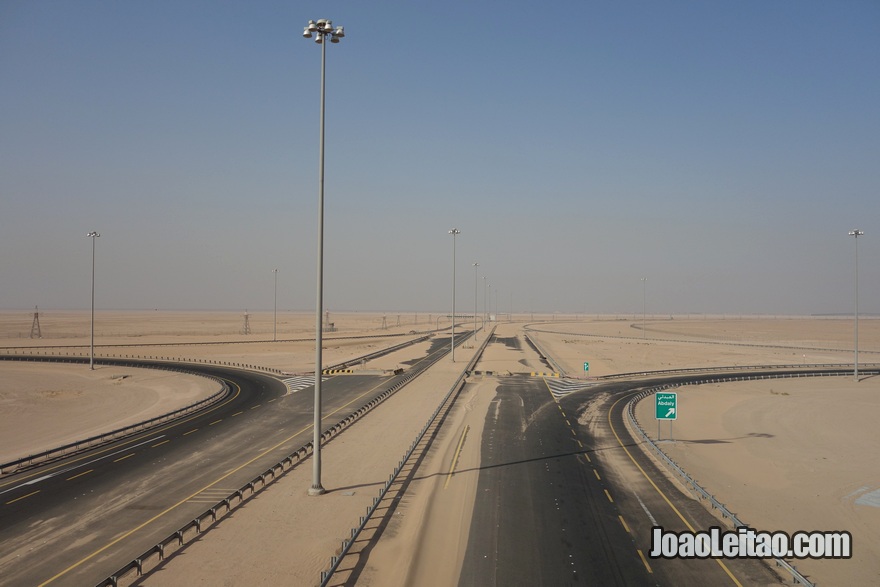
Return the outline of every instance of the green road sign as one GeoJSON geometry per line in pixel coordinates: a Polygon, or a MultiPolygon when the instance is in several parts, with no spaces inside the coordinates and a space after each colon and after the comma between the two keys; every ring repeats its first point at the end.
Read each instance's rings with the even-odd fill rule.
{"type": "Polygon", "coordinates": [[[677,420],[677,392],[657,392],[655,395],[655,416],[657,420],[677,420]]]}
{"type": "Polygon", "coordinates": [[[589,364],[588,362],[584,362],[584,371],[587,372],[589,371],[589,364]]]}

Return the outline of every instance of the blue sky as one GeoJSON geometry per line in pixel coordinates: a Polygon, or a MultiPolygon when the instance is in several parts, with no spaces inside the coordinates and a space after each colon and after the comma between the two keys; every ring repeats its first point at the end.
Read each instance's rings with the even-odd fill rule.
{"type": "Polygon", "coordinates": [[[3,1],[0,10],[0,309],[87,309],[90,300],[91,230],[98,230],[96,303],[99,309],[272,309],[274,268],[278,267],[279,308],[314,309],[316,235],[320,46],[301,37],[308,19],[328,18],[345,27],[346,38],[327,48],[325,307],[333,311],[443,311],[451,305],[452,238],[447,231],[456,226],[457,307],[472,308],[475,260],[506,311],[641,312],[644,276],[648,313],[847,313],[853,308],[855,242],[846,232],[859,227],[860,310],[880,313],[880,4],[874,1],[634,2],[317,2],[3,1]]]}

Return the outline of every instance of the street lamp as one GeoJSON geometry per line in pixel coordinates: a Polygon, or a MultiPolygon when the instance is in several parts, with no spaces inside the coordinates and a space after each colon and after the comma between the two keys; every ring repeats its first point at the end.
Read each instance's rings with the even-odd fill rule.
{"type": "Polygon", "coordinates": [[[474,343],[476,343],[477,338],[477,300],[478,282],[477,269],[479,266],[479,262],[474,262],[473,265],[475,273],[475,281],[474,314],[474,343]]]}
{"type": "Polygon", "coordinates": [[[489,285],[487,281],[488,277],[484,275],[482,278],[484,282],[484,289],[483,287],[484,295],[484,326],[488,319],[488,317],[487,293],[489,285]]]}
{"type": "Polygon", "coordinates": [[[316,313],[316,346],[313,447],[313,482],[308,491],[308,495],[321,495],[326,491],[321,484],[321,460],[320,456],[322,347],[323,277],[323,227],[324,205],[324,160],[325,92],[326,41],[327,37],[334,44],[344,37],[344,30],[341,25],[334,29],[330,20],[322,19],[316,21],[310,20],[304,30],[303,37],[312,38],[315,34],[315,42],[321,45],[321,81],[320,104],[319,145],[318,218],[318,227],[316,313]]]}
{"type": "Polygon", "coordinates": [[[274,299],[273,322],[273,342],[277,342],[277,280],[278,268],[273,269],[274,277],[274,299]]]}
{"type": "Polygon", "coordinates": [[[643,341],[646,337],[646,286],[647,278],[641,278],[643,285],[643,341]]]}
{"type": "Polygon", "coordinates": [[[487,283],[488,300],[489,304],[488,309],[488,314],[490,322],[492,321],[492,298],[491,283],[487,283]]]}
{"type": "Polygon", "coordinates": [[[94,371],[94,319],[95,297],[95,239],[101,235],[95,231],[91,231],[86,236],[92,238],[92,269],[91,292],[91,319],[90,352],[90,369],[94,371]]]}
{"type": "Polygon", "coordinates": [[[855,305],[854,328],[854,380],[858,383],[858,317],[859,313],[858,278],[858,237],[864,234],[864,232],[857,229],[855,229],[847,233],[855,238],[855,305]]]}
{"type": "Polygon", "coordinates": [[[456,291],[455,280],[456,275],[455,268],[455,246],[456,236],[462,232],[456,228],[453,228],[447,232],[453,236],[453,275],[452,286],[453,290],[452,301],[452,323],[451,346],[451,359],[454,363],[454,348],[455,312],[455,289],[456,291]]]}

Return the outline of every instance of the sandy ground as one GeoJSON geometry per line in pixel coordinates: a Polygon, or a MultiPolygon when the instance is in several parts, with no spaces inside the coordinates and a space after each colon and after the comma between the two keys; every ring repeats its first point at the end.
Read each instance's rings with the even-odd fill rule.
{"type": "MultiPolygon", "coordinates": [[[[797,566],[821,584],[878,584],[880,564],[878,504],[880,439],[876,424],[880,411],[879,379],[867,379],[856,385],[842,377],[696,387],[680,390],[682,418],[675,423],[674,457],[724,503],[754,527],[772,530],[850,530],[853,534],[856,555],[852,561],[798,561],[797,566]]],[[[278,584],[313,584],[369,503],[459,372],[471,351],[459,350],[456,364],[444,361],[328,445],[324,464],[328,496],[306,498],[311,469],[299,466],[172,560],[145,585],[194,585],[278,584]],[[276,527],[273,541],[265,541],[261,523],[276,527]]],[[[843,363],[852,361],[852,320],[840,319],[648,319],[643,330],[641,320],[597,319],[567,324],[557,317],[531,327],[564,334],[533,333],[570,375],[585,377],[635,371],[725,365],[843,363]]],[[[450,584],[458,572],[476,478],[480,428],[495,387],[491,377],[474,377],[404,495],[393,507],[380,539],[345,567],[357,571],[359,585],[450,584]],[[455,476],[448,473],[458,443],[463,442],[455,476]],[[443,552],[443,557],[421,558],[420,552],[443,552]]],[[[261,324],[259,335],[236,334],[243,321],[242,314],[146,313],[106,321],[102,344],[220,342],[165,348],[163,354],[226,360],[240,356],[246,362],[296,372],[313,368],[313,347],[293,339],[308,338],[309,317],[289,315],[277,342],[272,342],[271,320],[250,315],[251,325],[261,324]]],[[[499,372],[524,372],[548,370],[522,339],[522,324],[502,322],[478,369],[499,372]]],[[[32,314],[10,320],[0,313],[0,347],[39,346],[87,343],[88,320],[69,315],[52,328],[67,335],[53,339],[28,339],[32,314]]],[[[406,333],[429,328],[428,314],[403,316],[398,327],[395,315],[386,315],[387,330],[381,328],[382,315],[331,316],[341,335],[406,333]]],[[[386,340],[327,341],[326,364],[403,341],[404,336],[386,340]]],[[[861,362],[880,361],[880,319],[860,321],[861,362]]],[[[363,368],[393,368],[412,356],[415,349],[369,363],[363,368]]],[[[649,416],[645,430],[656,436],[654,421],[649,416]]],[[[37,376],[21,379],[39,389],[37,376]]],[[[101,347],[108,354],[119,353],[119,348],[101,347]]],[[[50,321],[40,316],[44,334],[50,321]]]]}
{"type": "MultiPolygon", "coordinates": [[[[662,449],[718,499],[754,529],[777,531],[847,530],[852,534],[853,556],[852,560],[796,560],[796,568],[822,585],[880,585],[880,428],[880,378],[868,378],[856,383],[849,377],[770,380],[684,387],[677,389],[681,417],[672,424],[671,435],[675,442],[662,442],[662,449]]],[[[649,397],[638,405],[637,418],[652,439],[658,438],[653,402],[649,397]]],[[[661,423],[661,438],[670,440],[669,422],[661,423]]]]}
{"type": "Polygon", "coordinates": [[[0,462],[7,462],[162,415],[199,401],[220,390],[220,384],[208,378],[178,374],[164,371],[123,367],[103,367],[92,371],[85,365],[27,363],[0,361],[0,462]]]}

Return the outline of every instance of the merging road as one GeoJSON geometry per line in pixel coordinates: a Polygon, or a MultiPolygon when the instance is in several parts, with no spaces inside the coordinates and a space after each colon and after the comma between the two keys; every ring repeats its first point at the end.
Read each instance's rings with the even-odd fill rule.
{"type": "Polygon", "coordinates": [[[652,382],[619,382],[595,384],[521,376],[500,377],[492,409],[488,412],[482,439],[482,462],[468,545],[459,582],[460,586],[561,585],[673,585],[677,586],[736,585],[776,585],[781,583],[765,562],[750,560],[658,560],[649,558],[651,527],[658,524],[668,530],[701,530],[720,524],[697,502],[683,497],[641,450],[625,428],[623,408],[629,398],[652,382]]]}
{"type": "MultiPolygon", "coordinates": [[[[251,372],[215,367],[187,366],[188,370],[220,377],[232,388],[229,397],[209,409],[118,442],[47,465],[0,479],[0,585],[93,585],[226,496],[311,440],[313,382],[292,393],[278,378],[251,372]]],[[[399,377],[345,375],[326,378],[322,387],[324,425],[334,424],[395,383],[399,377]]]]}

